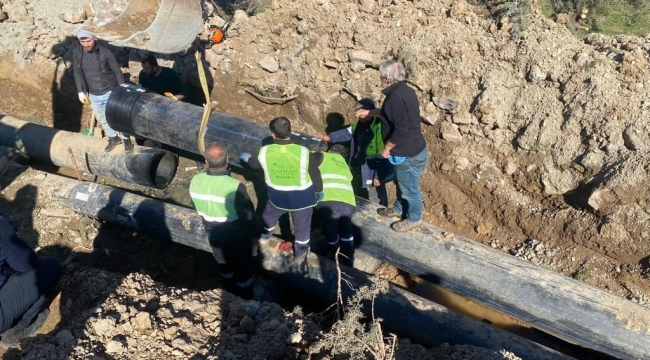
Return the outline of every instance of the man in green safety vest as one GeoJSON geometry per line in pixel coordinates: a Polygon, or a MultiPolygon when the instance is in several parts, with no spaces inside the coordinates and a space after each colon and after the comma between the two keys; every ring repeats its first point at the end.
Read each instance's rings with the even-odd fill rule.
{"type": "MultiPolygon", "coordinates": [[[[363,117],[346,129],[339,130],[326,135],[317,135],[316,137],[324,141],[335,143],[351,142],[349,165],[354,173],[355,179],[355,189],[359,190],[358,195],[384,206],[388,206],[388,195],[386,183],[393,179],[393,167],[388,160],[381,156],[381,151],[384,147],[382,136],[381,120],[377,117],[363,117]]],[[[361,109],[371,110],[376,108],[374,101],[368,97],[355,102],[354,111],[361,109]]]]}
{"type": "Polygon", "coordinates": [[[247,193],[246,188],[240,181],[231,177],[228,168],[228,158],[227,153],[222,146],[212,142],[206,149],[205,154],[206,172],[195,175],[190,183],[190,194],[196,210],[202,218],[209,242],[223,278],[227,280],[227,285],[236,284],[230,290],[237,295],[246,299],[251,299],[253,295],[253,268],[254,264],[252,251],[253,239],[259,238],[261,231],[259,221],[255,213],[254,206],[247,193]]]}
{"type": "Polygon", "coordinates": [[[272,144],[262,146],[256,158],[249,153],[245,152],[240,155],[241,162],[248,163],[252,169],[262,169],[267,187],[267,193],[268,201],[262,214],[262,224],[264,232],[259,241],[260,245],[265,244],[273,233],[279,218],[285,213],[290,212],[294,230],[295,240],[293,245],[294,261],[299,264],[303,262],[309,250],[311,223],[313,208],[323,196],[322,187],[322,182],[318,167],[323,153],[311,153],[306,147],[295,144],[291,141],[291,123],[286,117],[276,117],[270,123],[270,128],[273,140],[272,144]]]}
{"type": "Polygon", "coordinates": [[[323,224],[323,232],[328,243],[334,252],[340,248],[340,252],[343,256],[339,259],[342,265],[352,266],[354,258],[354,248],[351,218],[356,208],[356,202],[352,184],[353,177],[348,165],[342,155],[346,149],[341,145],[334,145],[328,153],[323,153],[323,158],[319,168],[322,177],[324,198],[318,203],[316,210],[323,224]]]}

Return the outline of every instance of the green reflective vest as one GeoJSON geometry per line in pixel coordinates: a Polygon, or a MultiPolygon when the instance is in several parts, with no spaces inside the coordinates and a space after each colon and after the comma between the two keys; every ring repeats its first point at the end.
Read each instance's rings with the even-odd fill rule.
{"type": "Polygon", "coordinates": [[[235,206],[235,198],[237,189],[240,183],[238,180],[226,175],[222,175],[216,176],[205,173],[200,173],[192,178],[190,186],[190,196],[199,215],[207,222],[230,222],[238,220],[237,210],[235,206]]]}
{"type": "Polygon", "coordinates": [[[264,171],[265,181],[268,186],[276,190],[283,191],[289,191],[304,190],[312,186],[312,182],[308,173],[309,161],[309,150],[302,146],[295,144],[288,144],[284,145],[276,144],[270,144],[262,147],[259,152],[258,159],[264,171]]]}
{"type": "Polygon", "coordinates": [[[354,192],[351,183],[353,177],[347,163],[343,157],[337,154],[329,153],[323,153],[323,160],[319,168],[322,177],[324,197],[322,201],[335,201],[347,203],[356,206],[356,202],[354,192]]]}
{"type": "MultiPolygon", "coordinates": [[[[381,156],[381,152],[384,147],[384,143],[382,135],[381,126],[381,121],[377,118],[373,118],[370,123],[370,130],[373,134],[373,138],[366,147],[365,151],[367,158],[375,158],[381,156]]],[[[350,130],[353,135],[359,123],[358,121],[351,125],[350,130]]]]}

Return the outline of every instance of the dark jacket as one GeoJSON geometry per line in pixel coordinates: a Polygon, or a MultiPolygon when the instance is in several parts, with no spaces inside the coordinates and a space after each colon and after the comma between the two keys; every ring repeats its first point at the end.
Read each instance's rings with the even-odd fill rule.
{"type": "MultiPolygon", "coordinates": [[[[350,155],[349,164],[351,168],[360,168],[361,172],[361,187],[372,187],[373,180],[378,179],[382,184],[393,179],[393,168],[388,159],[378,158],[368,158],[366,155],[366,149],[369,143],[374,140],[374,135],[370,127],[370,123],[365,124],[360,122],[352,132],[351,127],[330,133],[330,142],[335,143],[340,143],[350,141],[350,155]]],[[[381,120],[373,117],[372,122],[381,120]]]]}
{"type": "Polygon", "coordinates": [[[12,224],[0,214],[0,288],[6,281],[4,270],[5,265],[9,266],[13,271],[23,273],[35,269],[38,263],[38,259],[35,253],[18,235],[12,224]]]}
{"type": "Polygon", "coordinates": [[[382,129],[382,133],[385,143],[389,141],[396,145],[391,151],[391,155],[406,157],[412,157],[421,153],[426,147],[426,142],[423,136],[421,128],[421,121],[418,98],[413,89],[403,82],[399,82],[391,85],[382,90],[386,97],[381,109],[382,129]]]}
{"type": "Polygon", "coordinates": [[[73,51],[73,71],[77,92],[89,93],[88,82],[92,81],[96,83],[105,81],[107,84],[107,90],[100,94],[92,94],[95,95],[101,95],[111,90],[115,87],[125,82],[123,75],[115,57],[109,49],[98,43],[95,51],[98,51],[101,74],[103,75],[103,79],[89,79],[85,77],[81,66],[83,57],[85,51],[81,45],[76,46],[73,51]]]}

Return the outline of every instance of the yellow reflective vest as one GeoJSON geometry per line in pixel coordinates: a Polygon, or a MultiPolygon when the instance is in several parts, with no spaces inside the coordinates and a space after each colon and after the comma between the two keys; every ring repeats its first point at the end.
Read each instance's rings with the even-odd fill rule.
{"type": "Polygon", "coordinates": [[[190,186],[190,196],[199,215],[207,222],[231,222],[239,219],[235,205],[235,200],[237,189],[241,182],[227,175],[210,175],[206,173],[200,173],[192,178],[190,186]]]}
{"type": "Polygon", "coordinates": [[[353,206],[357,206],[354,193],[351,183],[353,177],[347,163],[341,155],[330,153],[323,153],[323,160],[319,167],[323,183],[323,187],[324,197],[322,201],[334,201],[347,203],[353,206]]]}

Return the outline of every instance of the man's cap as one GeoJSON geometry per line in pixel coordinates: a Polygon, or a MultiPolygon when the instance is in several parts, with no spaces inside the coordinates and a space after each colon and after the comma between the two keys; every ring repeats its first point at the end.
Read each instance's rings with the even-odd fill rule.
{"type": "Polygon", "coordinates": [[[78,27],[76,31],[76,35],[78,39],[87,38],[94,39],[92,40],[97,40],[97,38],[94,34],[87,30],[86,30],[82,27],[78,27]]]}
{"type": "Polygon", "coordinates": [[[355,103],[354,108],[355,111],[360,109],[371,110],[375,109],[376,107],[375,102],[370,98],[363,98],[355,103]]]}

